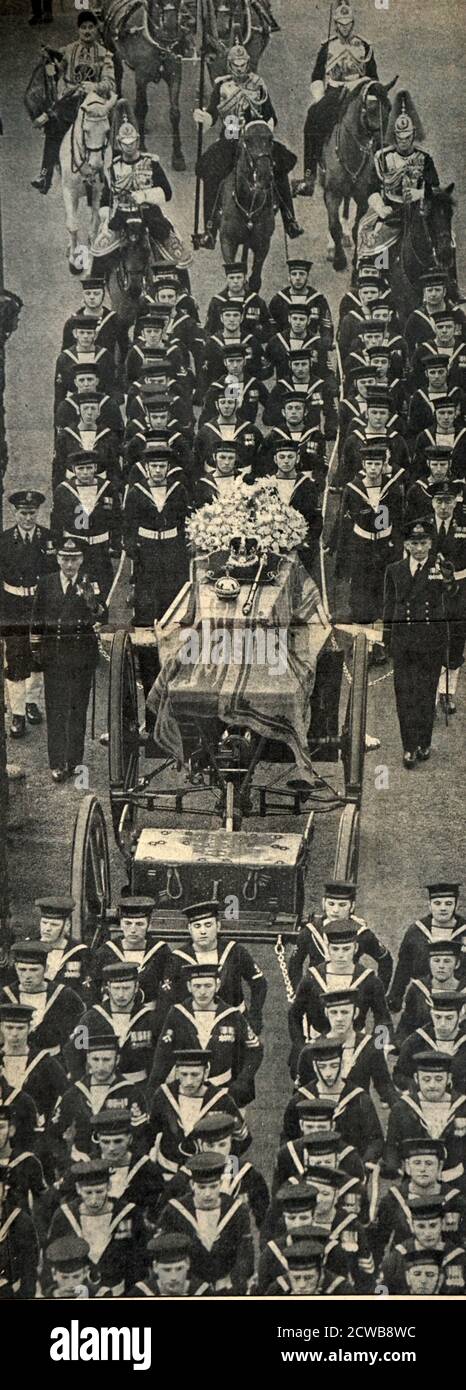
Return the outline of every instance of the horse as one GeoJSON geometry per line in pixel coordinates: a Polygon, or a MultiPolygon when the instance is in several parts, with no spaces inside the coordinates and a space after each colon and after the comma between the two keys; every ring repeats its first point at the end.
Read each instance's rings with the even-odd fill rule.
{"type": "Polygon", "coordinates": [[[254,4],[254,0],[228,0],[216,9],[213,0],[207,0],[206,27],[207,66],[212,84],[227,71],[227,55],[236,38],[249,53],[252,68],[256,71],[260,60],[268,44],[271,28],[264,6],[254,4]]]}
{"type": "Polygon", "coordinates": [[[180,134],[180,107],[179,103],[182,75],[182,52],[184,40],[179,30],[177,8],[163,0],[149,0],[148,7],[144,0],[127,0],[127,5],[120,0],[103,0],[103,34],[107,33],[120,60],[134,72],[136,89],[135,104],[135,115],[141,139],[141,146],[145,149],[145,128],[148,109],[147,88],[150,83],[158,84],[162,80],[167,84],[170,121],[172,132],[172,169],[181,172],[186,169],[180,134]]]}
{"type": "MultiPolygon", "coordinates": [[[[400,322],[404,324],[408,316],[421,302],[421,276],[434,266],[447,272],[456,282],[456,263],[454,242],[452,234],[452,220],[455,201],[453,197],[454,182],[445,187],[433,188],[428,198],[423,201],[403,203],[400,234],[388,251],[389,261],[388,273],[395,305],[400,322]]],[[[384,225],[389,228],[394,219],[389,218],[384,225]]]]}
{"type": "Polygon", "coordinates": [[[85,196],[91,209],[91,237],[95,237],[99,223],[99,212],[104,186],[104,173],[110,162],[110,114],[117,97],[108,90],[107,95],[99,95],[94,92],[87,93],[79,107],[73,123],[67,131],[60,145],[59,158],[66,225],[69,236],[68,258],[70,271],[78,275],[82,270],[82,252],[77,248],[78,226],[78,211],[81,198],[85,196]]]}
{"type": "Polygon", "coordinates": [[[348,264],[343,245],[343,231],[339,215],[342,201],[348,211],[351,198],[356,203],[356,217],[353,229],[353,238],[355,245],[360,218],[367,208],[370,184],[374,169],[373,156],[374,143],[384,135],[391,109],[387,94],[398,79],[394,78],[392,82],[385,85],[378,81],[368,80],[361,83],[344,98],[337,126],[324,143],[321,160],[321,178],[328,218],[329,232],[334,245],[333,266],[336,271],[343,271],[348,264]]]}
{"type": "Polygon", "coordinates": [[[120,352],[123,359],[129,347],[128,332],[137,319],[145,296],[151,296],[154,278],[153,257],[148,233],[142,218],[130,212],[129,217],[121,212],[117,229],[118,243],[115,250],[104,256],[94,256],[92,272],[103,275],[109,292],[112,307],[118,318],[120,352]]]}
{"type": "Polygon", "coordinates": [[[238,254],[238,247],[242,246],[244,252],[253,252],[253,263],[249,283],[252,290],[256,291],[260,289],[262,268],[269,250],[275,224],[273,154],[273,137],[269,127],[265,121],[257,120],[249,123],[239,140],[234,169],[224,181],[221,193],[220,237],[222,256],[225,262],[236,262],[238,254]]]}

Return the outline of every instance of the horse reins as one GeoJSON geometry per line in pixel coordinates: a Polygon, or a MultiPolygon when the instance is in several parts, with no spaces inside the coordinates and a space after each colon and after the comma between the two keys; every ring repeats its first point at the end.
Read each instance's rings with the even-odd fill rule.
{"type": "MultiPolygon", "coordinates": [[[[264,210],[273,184],[273,178],[271,178],[270,187],[264,190],[262,201],[259,207],[254,208],[254,204],[257,194],[257,190],[254,186],[252,190],[252,200],[251,207],[249,211],[241,204],[237,191],[238,157],[235,163],[235,182],[233,192],[233,199],[238,209],[246,219],[248,230],[251,230],[255,218],[259,217],[264,210]]],[[[243,149],[250,167],[255,170],[254,161],[244,140],[241,147],[243,149]]],[[[272,157],[265,153],[258,157],[267,159],[272,170],[272,157]]]]}
{"type": "MultiPolygon", "coordinates": [[[[82,117],[81,121],[83,144],[83,157],[80,163],[77,162],[76,153],[76,138],[75,131],[76,121],[74,121],[71,130],[70,142],[71,170],[73,174],[80,174],[88,161],[88,156],[93,153],[103,155],[109,143],[110,133],[110,125],[108,122],[108,128],[107,135],[101,146],[87,148],[86,144],[84,126],[84,115],[90,113],[84,113],[81,106],[78,113],[82,117]]],[[[90,165],[87,166],[90,168],[89,180],[92,181],[97,177],[101,171],[97,169],[93,172],[90,165]]],[[[96,119],[103,120],[102,116],[95,117],[89,116],[89,119],[96,119]]]]}

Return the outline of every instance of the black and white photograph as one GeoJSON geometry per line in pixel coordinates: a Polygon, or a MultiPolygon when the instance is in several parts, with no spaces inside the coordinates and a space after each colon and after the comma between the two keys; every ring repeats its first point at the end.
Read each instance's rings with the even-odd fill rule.
{"type": "MultiPolygon", "coordinates": [[[[378,1326],[379,1313],[409,1332],[417,1302],[466,1299],[466,676],[466,331],[465,14],[456,0],[124,0],[0,0],[0,1024],[0,1298],[7,1303],[49,1303],[57,1326],[52,1361],[107,1359],[98,1340],[99,1302],[109,1323],[148,1324],[150,1300],[220,1302],[275,1307],[277,1361],[293,1360],[292,1324],[326,1322],[319,1360],[415,1360],[409,1341],[342,1345],[341,1319],[378,1326]]],[[[143,1341],[131,1343],[134,1369],[151,1366],[143,1341]]]]}

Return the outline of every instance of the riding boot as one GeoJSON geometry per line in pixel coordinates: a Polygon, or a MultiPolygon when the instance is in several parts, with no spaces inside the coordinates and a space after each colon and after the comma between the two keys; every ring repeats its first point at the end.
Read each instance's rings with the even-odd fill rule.
{"type": "Polygon", "coordinates": [[[284,228],[286,234],[290,239],[294,239],[303,234],[303,230],[297,223],[294,212],[291,190],[288,175],[283,173],[279,173],[275,169],[275,187],[277,195],[284,228]]]}
{"type": "Polygon", "coordinates": [[[59,146],[56,129],[54,127],[46,131],[45,138],[41,171],[38,178],[32,181],[31,186],[44,195],[48,193],[52,183],[55,165],[58,158],[59,146]]]}

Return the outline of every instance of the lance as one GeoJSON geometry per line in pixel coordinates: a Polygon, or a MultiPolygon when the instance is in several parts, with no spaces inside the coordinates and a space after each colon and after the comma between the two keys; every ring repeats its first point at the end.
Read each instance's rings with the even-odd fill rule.
{"type": "MultiPolygon", "coordinates": [[[[199,108],[203,109],[205,94],[205,83],[207,47],[205,0],[198,0],[198,16],[197,27],[200,32],[201,39],[199,80],[198,103],[199,108]]],[[[201,197],[201,178],[199,170],[203,146],[203,125],[199,124],[197,132],[196,168],[196,177],[194,211],[194,229],[191,240],[195,250],[199,249],[201,243],[199,230],[201,197]]]]}

